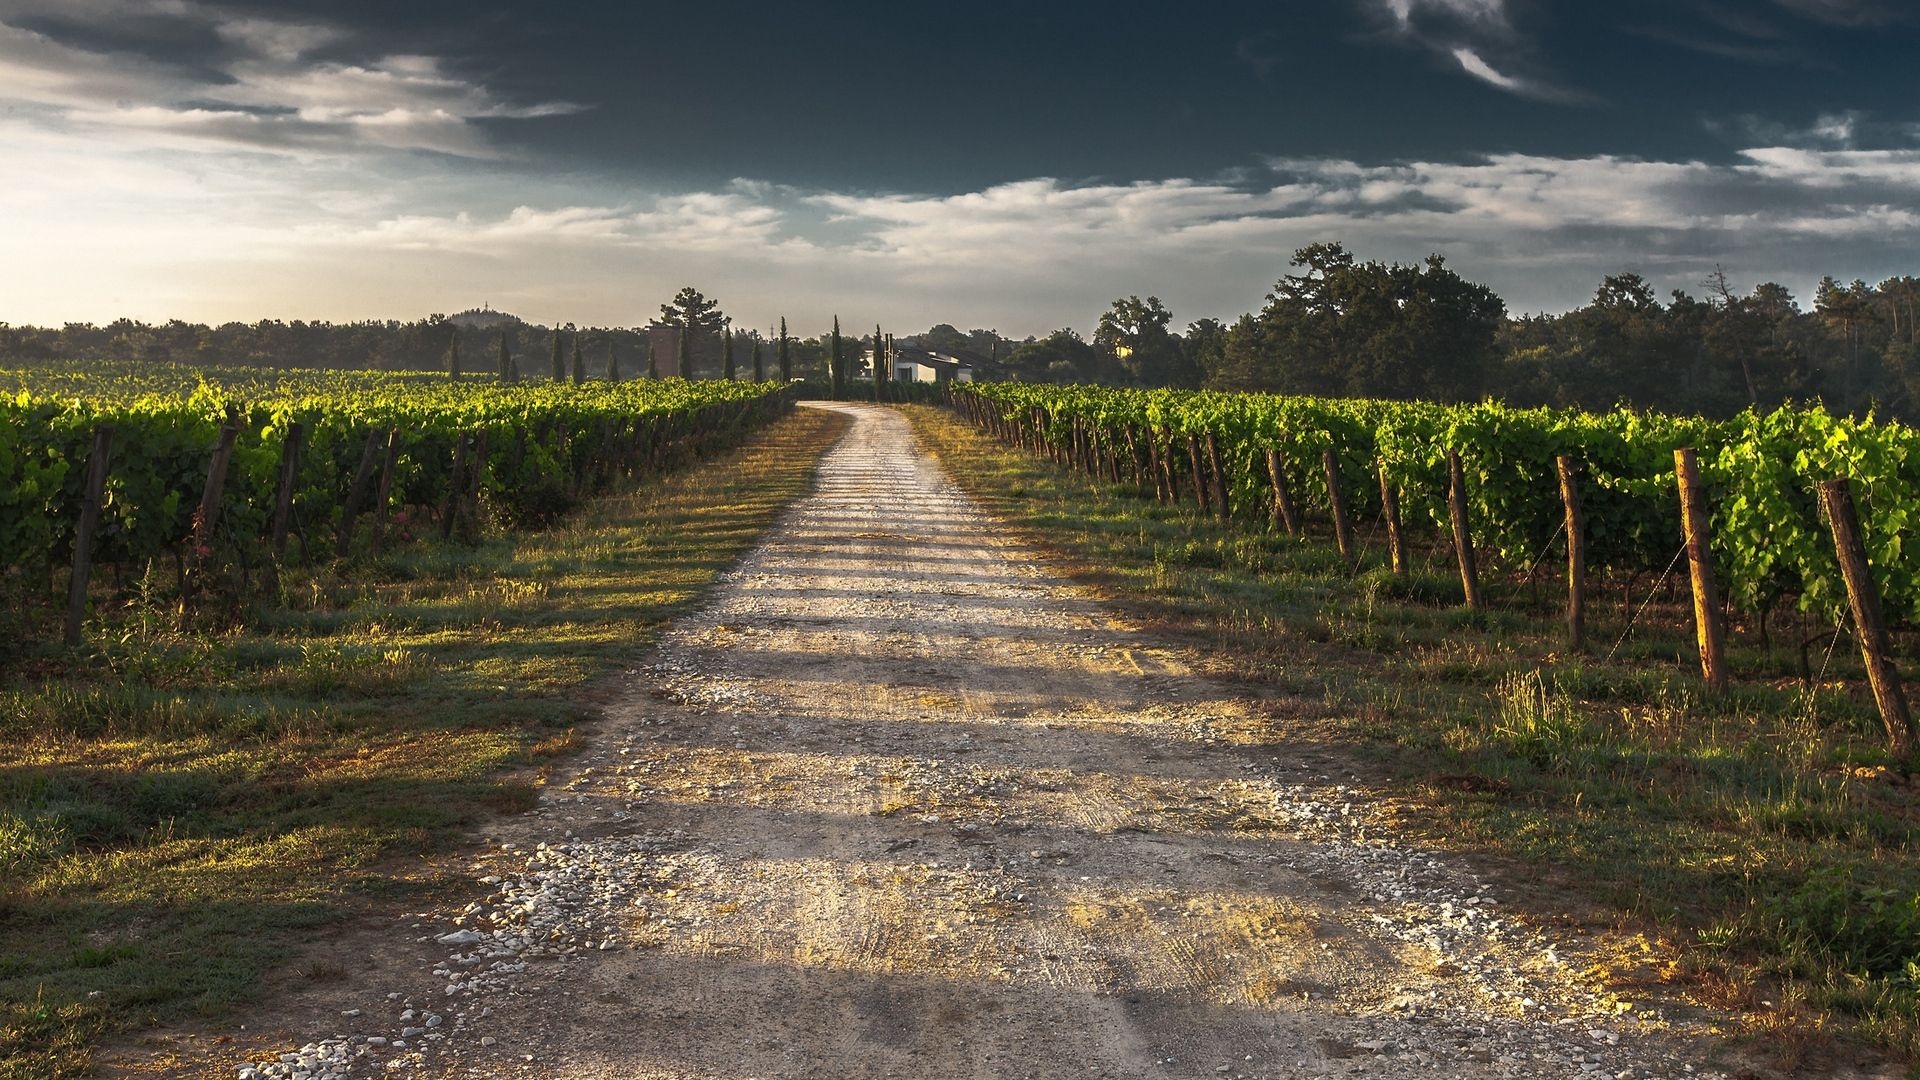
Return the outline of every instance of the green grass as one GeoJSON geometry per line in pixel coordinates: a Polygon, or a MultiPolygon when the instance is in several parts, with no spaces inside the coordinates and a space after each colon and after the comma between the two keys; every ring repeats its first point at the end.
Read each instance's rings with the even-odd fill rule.
{"type": "Polygon", "coordinates": [[[577,743],[572,729],[593,719],[588,684],[644,650],[658,626],[726,568],[809,483],[815,461],[845,423],[833,414],[801,409],[734,453],[623,494],[591,501],[550,531],[405,547],[367,563],[284,580],[282,603],[184,633],[174,612],[132,601],[108,617],[95,645],[77,653],[38,644],[58,637],[29,611],[0,667],[0,995],[0,1079],[84,1075],[97,1042],[146,1025],[222,1014],[248,999],[265,971],[288,963],[303,936],[367,905],[392,904],[440,887],[419,857],[456,848],[487,815],[530,808],[550,762],[577,743]]]}
{"type": "MultiPolygon", "coordinates": [[[[1577,905],[1609,912],[1615,939],[1651,938],[1657,962],[1624,966],[1615,975],[1626,991],[1651,979],[1721,1006],[1752,1010],[1758,1029],[1784,1033],[1779,1046],[1803,1046],[1810,1032],[1845,1031],[1909,1059],[1920,1055],[1920,794],[1911,763],[1890,760],[1850,642],[1813,648],[1814,688],[1801,687],[1797,646],[1764,647],[1750,627],[1733,635],[1730,660],[1739,679],[1727,695],[1711,697],[1698,680],[1683,601],[1657,596],[1629,633],[1617,590],[1589,611],[1590,655],[1566,653],[1554,586],[1486,575],[1494,610],[1465,612],[1449,546],[1432,536],[1419,540],[1408,579],[1391,575],[1378,536],[1356,567],[1343,563],[1327,537],[1300,542],[1244,522],[1226,527],[1119,485],[1090,481],[986,438],[943,409],[909,408],[919,437],[994,514],[1019,527],[1159,629],[1198,644],[1225,676],[1247,679],[1272,694],[1277,740],[1330,740],[1371,763],[1393,788],[1408,826],[1431,840],[1523,866],[1515,887],[1537,889],[1532,909],[1543,918],[1577,905]]],[[[1652,582],[1639,582],[1633,603],[1641,604],[1652,582]]]]}

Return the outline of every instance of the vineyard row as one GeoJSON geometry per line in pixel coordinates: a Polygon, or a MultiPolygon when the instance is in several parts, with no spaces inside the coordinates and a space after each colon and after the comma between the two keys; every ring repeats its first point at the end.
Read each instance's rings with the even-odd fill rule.
{"type": "Polygon", "coordinates": [[[1343,558],[1355,559],[1354,521],[1376,519],[1385,528],[1391,572],[1408,573],[1408,524],[1426,521],[1452,540],[1466,604],[1483,607],[1479,561],[1488,556],[1528,576],[1556,548],[1567,553],[1569,644],[1583,648],[1588,568],[1664,574],[1686,561],[1704,676],[1716,690],[1726,686],[1722,597],[1764,618],[1786,600],[1835,619],[1852,618],[1890,740],[1901,753],[1913,745],[1914,729],[1882,620],[1882,603],[1903,623],[1920,614],[1920,579],[1902,549],[1920,498],[1920,437],[1910,428],[1835,418],[1821,410],[1787,410],[1714,421],[1620,410],[1612,413],[1199,392],[975,383],[954,389],[950,401],[976,425],[1010,444],[1115,483],[1129,482],[1171,505],[1190,500],[1200,512],[1302,535],[1305,507],[1325,514],[1343,558]]]}
{"type": "Polygon", "coordinates": [[[184,600],[229,569],[272,583],[296,540],[301,561],[380,548],[432,531],[444,537],[471,532],[482,513],[507,526],[544,523],[565,510],[579,496],[713,452],[791,408],[792,394],[776,384],[665,381],[500,387],[477,383],[387,384],[377,377],[357,376],[333,384],[273,387],[248,400],[205,385],[192,394],[59,400],[25,393],[0,401],[0,569],[16,579],[71,562],[66,639],[79,642],[94,563],[136,568],[171,561],[184,600]]]}

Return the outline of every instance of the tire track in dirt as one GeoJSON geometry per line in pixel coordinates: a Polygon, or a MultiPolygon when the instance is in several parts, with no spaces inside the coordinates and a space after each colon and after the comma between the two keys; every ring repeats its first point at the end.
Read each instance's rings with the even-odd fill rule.
{"type": "Polygon", "coordinates": [[[838,406],[855,422],[821,466],[816,492],[793,508],[698,613],[678,623],[597,732],[577,771],[499,833],[474,871],[497,892],[428,929],[453,950],[417,992],[367,1007],[363,1029],[322,1054],[363,1072],[637,1078],[924,1077],[1699,1076],[1730,1072],[1711,1018],[1659,1001],[1622,1002],[1581,975],[1580,949],[1503,915],[1495,893],[1456,860],[1398,843],[1373,794],[1346,782],[1329,761],[1262,738],[1257,704],[1195,676],[1179,651],[1149,638],[1000,533],[915,445],[901,416],[870,406],[838,406]],[[451,1020],[393,1045],[390,1014],[428,1000],[451,1020]]]}

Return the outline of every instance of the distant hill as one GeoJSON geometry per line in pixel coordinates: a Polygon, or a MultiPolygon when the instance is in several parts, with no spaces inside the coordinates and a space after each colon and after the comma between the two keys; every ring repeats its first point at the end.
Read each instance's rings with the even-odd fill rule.
{"type": "Polygon", "coordinates": [[[490,329],[508,325],[519,325],[525,321],[509,313],[497,311],[484,307],[479,309],[469,309],[448,317],[447,321],[465,328],[490,329]]]}

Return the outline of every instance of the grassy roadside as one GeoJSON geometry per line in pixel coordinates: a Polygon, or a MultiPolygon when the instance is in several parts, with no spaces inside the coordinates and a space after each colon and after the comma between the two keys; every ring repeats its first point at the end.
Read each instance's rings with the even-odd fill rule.
{"type": "MultiPolygon", "coordinates": [[[[1787,1057],[1845,1049],[1828,1035],[1844,1032],[1911,1060],[1920,1054],[1920,787],[1886,756],[1872,706],[1842,682],[1821,682],[1809,693],[1788,675],[1797,660],[1744,640],[1732,655],[1743,684],[1720,700],[1704,695],[1686,661],[1690,628],[1677,606],[1643,616],[1610,659],[1606,648],[1626,630],[1624,617],[1589,617],[1599,655],[1566,656],[1552,606],[1465,613],[1445,558],[1402,581],[1385,571],[1379,543],[1357,569],[1344,564],[1330,545],[1226,527],[1139,497],[1127,486],[1091,482],[987,439],[944,409],[908,407],[918,437],[989,510],[1058,555],[1068,567],[1159,627],[1207,648],[1225,672],[1252,680],[1295,703],[1285,722],[1375,759],[1392,782],[1409,826],[1439,843],[1516,863],[1515,881],[1536,883],[1543,913],[1575,905],[1612,914],[1621,942],[1642,938],[1655,962],[1621,965],[1622,990],[1649,978],[1719,1006],[1746,1010],[1787,1057]]],[[[1842,641],[1832,669],[1858,662],[1842,641]]]]}
{"type": "Polygon", "coordinates": [[[593,501],[547,532],[484,538],[473,546],[412,545],[342,574],[324,573],[288,586],[294,602],[228,632],[178,633],[169,612],[129,610],[112,639],[81,655],[50,648],[19,653],[0,674],[0,1049],[0,1079],[84,1075],[94,1043],[114,1033],[192,1015],[217,1015],[246,1000],[264,971],[297,956],[298,938],[366,903],[390,903],[432,886],[418,875],[416,857],[456,845],[484,815],[530,807],[548,762],[574,745],[573,725],[590,716],[589,683],[641,651],[659,626],[753,543],[783,506],[806,491],[817,458],[846,425],[844,417],[803,408],[729,454],[626,494],[593,501]]]}

